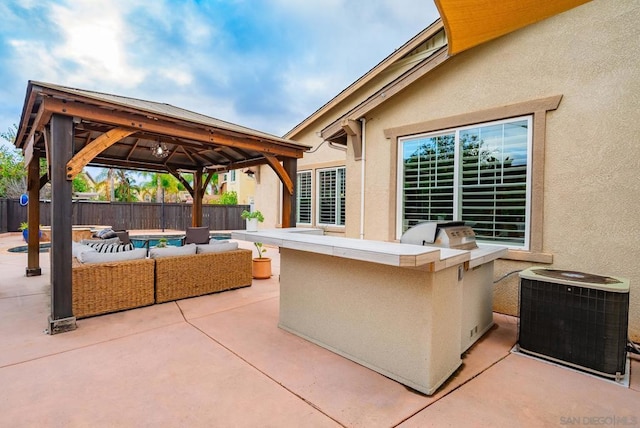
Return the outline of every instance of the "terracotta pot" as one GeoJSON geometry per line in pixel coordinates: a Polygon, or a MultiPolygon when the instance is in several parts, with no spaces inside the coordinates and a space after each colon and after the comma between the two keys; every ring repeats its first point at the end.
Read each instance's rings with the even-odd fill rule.
{"type": "Polygon", "coordinates": [[[252,266],[253,278],[258,279],[267,279],[271,277],[271,259],[266,257],[260,258],[254,258],[252,266]]]}

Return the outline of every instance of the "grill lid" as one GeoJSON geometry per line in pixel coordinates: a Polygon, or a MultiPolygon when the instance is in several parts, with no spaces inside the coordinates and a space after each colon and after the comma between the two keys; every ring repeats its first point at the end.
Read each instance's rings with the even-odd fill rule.
{"type": "Polygon", "coordinates": [[[416,225],[407,230],[402,236],[400,242],[418,245],[430,245],[456,249],[472,250],[478,248],[475,239],[475,234],[472,228],[466,225],[461,221],[454,221],[450,222],[423,222],[416,225]]]}

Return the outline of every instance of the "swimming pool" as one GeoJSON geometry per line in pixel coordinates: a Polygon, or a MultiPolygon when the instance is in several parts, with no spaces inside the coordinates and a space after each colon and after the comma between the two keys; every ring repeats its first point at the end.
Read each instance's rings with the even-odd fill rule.
{"type": "MultiPolygon", "coordinates": [[[[27,253],[28,251],[28,247],[29,246],[25,245],[23,246],[19,246],[10,248],[6,251],[16,253],[27,253]]],[[[40,243],[40,247],[39,252],[43,253],[45,252],[49,252],[51,244],[50,242],[46,243],[40,243]]]]}
{"type": "MultiPolygon", "coordinates": [[[[181,246],[184,235],[137,235],[135,236],[131,236],[130,239],[135,248],[150,248],[158,245],[159,241],[163,238],[167,240],[167,245],[174,246],[181,246]]],[[[231,233],[219,233],[215,232],[210,234],[210,238],[221,240],[231,239],[231,233]]]]}

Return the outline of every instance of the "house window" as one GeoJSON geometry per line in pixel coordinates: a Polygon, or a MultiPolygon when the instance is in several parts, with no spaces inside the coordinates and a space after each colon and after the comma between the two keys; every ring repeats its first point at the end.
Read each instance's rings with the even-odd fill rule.
{"type": "Polygon", "coordinates": [[[317,174],[318,192],[318,224],[332,226],[345,226],[345,167],[335,168],[318,170],[317,174]]]}
{"type": "Polygon", "coordinates": [[[311,224],[311,209],[312,188],[311,179],[312,175],[311,171],[303,171],[297,173],[296,200],[296,208],[297,206],[296,219],[297,223],[304,224],[311,224]]]}
{"type": "Polygon", "coordinates": [[[231,182],[235,182],[236,180],[236,170],[231,170],[230,173],[230,180],[231,182]]]}
{"type": "Polygon", "coordinates": [[[528,249],[529,244],[531,175],[532,117],[524,116],[517,118],[480,124],[399,139],[399,219],[399,235],[415,224],[424,221],[445,221],[460,220],[473,227],[477,240],[505,245],[513,248],[528,249]]]}

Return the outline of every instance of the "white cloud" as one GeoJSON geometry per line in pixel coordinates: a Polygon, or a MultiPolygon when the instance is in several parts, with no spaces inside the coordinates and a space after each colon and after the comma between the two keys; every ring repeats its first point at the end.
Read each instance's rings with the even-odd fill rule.
{"type": "Polygon", "coordinates": [[[68,6],[52,5],[50,18],[62,37],[62,42],[53,48],[52,53],[58,59],[71,62],[75,67],[73,79],[76,85],[89,85],[94,88],[100,82],[113,84],[117,83],[124,87],[134,87],[142,82],[147,73],[142,69],[131,66],[127,61],[126,37],[129,33],[122,15],[122,9],[109,0],[99,0],[85,1],[74,1],[68,6]]]}

